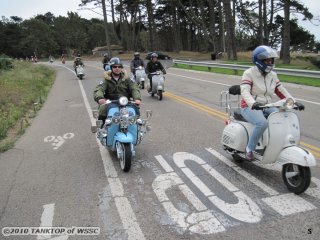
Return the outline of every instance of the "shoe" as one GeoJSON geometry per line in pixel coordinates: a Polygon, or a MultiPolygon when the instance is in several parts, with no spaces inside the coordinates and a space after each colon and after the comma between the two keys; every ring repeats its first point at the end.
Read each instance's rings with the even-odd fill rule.
{"type": "Polygon", "coordinates": [[[249,161],[253,161],[254,159],[253,151],[248,151],[250,152],[246,152],[246,159],[249,161]]]}

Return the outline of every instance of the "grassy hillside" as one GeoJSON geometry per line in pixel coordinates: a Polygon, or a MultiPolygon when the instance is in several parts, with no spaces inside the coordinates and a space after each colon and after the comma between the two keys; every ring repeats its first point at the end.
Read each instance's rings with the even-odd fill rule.
{"type": "Polygon", "coordinates": [[[0,72],[0,152],[4,151],[13,146],[16,139],[25,129],[28,125],[29,119],[35,116],[36,113],[43,103],[55,79],[55,72],[53,69],[40,65],[27,62],[22,62],[16,61],[14,64],[14,68],[10,70],[0,72]]]}

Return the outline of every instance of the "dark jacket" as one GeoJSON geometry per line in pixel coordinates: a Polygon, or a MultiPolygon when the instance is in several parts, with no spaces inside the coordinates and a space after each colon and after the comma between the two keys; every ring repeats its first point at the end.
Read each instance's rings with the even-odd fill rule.
{"type": "Polygon", "coordinates": [[[155,73],[155,72],[160,70],[161,71],[165,74],[166,74],[166,71],[160,61],[152,62],[154,61],[149,61],[146,68],[146,72],[147,74],[154,73],[155,73]]]}
{"type": "Polygon", "coordinates": [[[117,100],[120,96],[125,96],[129,99],[131,97],[135,100],[141,100],[141,96],[140,91],[138,85],[134,82],[132,81],[123,73],[120,74],[120,77],[117,82],[112,76],[110,71],[109,71],[105,73],[105,79],[95,88],[94,93],[94,100],[97,102],[101,99],[117,100]]]}
{"type": "Polygon", "coordinates": [[[139,59],[134,58],[131,62],[130,67],[132,73],[135,73],[135,68],[139,68],[137,67],[142,66],[144,69],[145,65],[144,67],[144,61],[142,59],[138,58],[139,59]]]}

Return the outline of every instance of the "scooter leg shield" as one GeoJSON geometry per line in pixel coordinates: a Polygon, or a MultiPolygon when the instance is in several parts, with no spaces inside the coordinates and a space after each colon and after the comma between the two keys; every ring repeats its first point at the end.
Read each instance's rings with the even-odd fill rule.
{"type": "Polygon", "coordinates": [[[291,163],[303,166],[310,167],[316,166],[316,161],[312,153],[311,153],[305,149],[296,146],[292,146],[284,149],[280,152],[280,154],[278,158],[278,163],[282,165],[289,163],[291,163]]]}

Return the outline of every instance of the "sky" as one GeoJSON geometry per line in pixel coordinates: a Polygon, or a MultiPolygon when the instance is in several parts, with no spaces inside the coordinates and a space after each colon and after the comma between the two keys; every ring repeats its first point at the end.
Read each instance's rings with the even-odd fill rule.
{"type": "MultiPolygon", "coordinates": [[[[81,0],[0,0],[0,17],[4,16],[8,18],[11,16],[16,16],[20,17],[24,19],[29,19],[39,14],[44,14],[50,11],[55,16],[67,16],[67,12],[70,11],[76,12],[82,17],[87,19],[96,18],[102,18],[102,16],[92,11],[88,10],[78,10],[81,8],[78,6],[81,2],[81,0]]],[[[311,34],[315,35],[316,40],[320,42],[320,21],[317,22],[318,26],[314,25],[308,21],[303,21],[299,21],[299,25],[310,32],[311,34]]],[[[319,0],[300,0],[300,2],[304,4],[308,7],[310,12],[316,17],[320,18],[320,5],[319,0]]],[[[298,18],[302,19],[301,17],[298,18]]]]}

